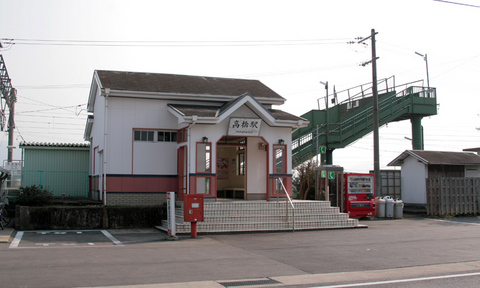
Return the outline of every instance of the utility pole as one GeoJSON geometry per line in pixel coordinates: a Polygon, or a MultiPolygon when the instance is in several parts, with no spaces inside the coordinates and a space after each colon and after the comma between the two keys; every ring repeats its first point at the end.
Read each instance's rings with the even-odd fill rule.
{"type": "MultiPolygon", "coordinates": [[[[325,153],[324,164],[328,165],[332,165],[333,164],[332,157],[333,150],[330,150],[328,146],[329,140],[329,103],[328,95],[329,97],[328,88],[328,81],[324,82],[323,81],[319,81],[319,83],[325,86],[326,96],[325,95],[326,113],[325,119],[326,127],[325,134],[326,140],[325,145],[326,149],[325,153]]],[[[318,137],[318,132],[317,134],[317,139],[318,137]]],[[[318,143],[317,146],[318,148],[318,143]]]]}
{"type": "Polygon", "coordinates": [[[13,153],[14,145],[13,147],[14,137],[14,108],[16,100],[16,89],[12,88],[11,81],[8,74],[4,60],[2,55],[0,55],[0,83],[1,97],[0,118],[1,130],[4,131],[5,118],[5,114],[6,106],[8,106],[9,110],[8,131],[9,135],[8,146],[8,162],[12,162],[13,158],[13,153]]]}
{"type": "Polygon", "coordinates": [[[17,99],[16,96],[16,89],[12,88],[10,93],[10,97],[7,100],[7,104],[9,108],[8,132],[8,154],[7,161],[12,163],[13,159],[14,139],[14,130],[15,126],[14,117],[15,103],[17,99]]]}
{"type": "Polygon", "coordinates": [[[371,30],[372,52],[372,65],[373,103],[373,125],[374,129],[373,133],[374,137],[374,164],[375,186],[375,197],[380,197],[380,189],[381,183],[380,174],[379,139],[379,124],[378,101],[377,76],[376,56],[375,31],[374,29],[371,30]]]}
{"type": "Polygon", "coordinates": [[[380,177],[379,142],[379,124],[378,101],[377,76],[376,65],[376,60],[378,59],[376,55],[375,38],[376,32],[372,28],[370,36],[359,41],[358,43],[362,43],[371,37],[372,49],[372,59],[366,63],[363,64],[363,66],[371,62],[372,64],[372,80],[373,102],[373,127],[374,149],[374,164],[375,186],[375,197],[380,196],[380,189],[381,181],[380,177]]]}

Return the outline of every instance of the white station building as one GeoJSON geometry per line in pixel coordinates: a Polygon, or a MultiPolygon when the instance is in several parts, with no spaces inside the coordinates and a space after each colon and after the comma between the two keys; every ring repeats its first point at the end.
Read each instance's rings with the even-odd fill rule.
{"type": "Polygon", "coordinates": [[[294,129],[306,126],[309,121],[272,107],[284,104],[285,99],[259,81],[250,80],[164,74],[109,71],[95,70],[88,100],[88,116],[84,137],[90,144],[90,193],[94,199],[102,200],[105,205],[158,205],[166,200],[166,192],[176,192],[180,201],[185,194],[204,194],[206,201],[215,201],[219,198],[231,198],[247,200],[268,200],[278,197],[285,197],[285,191],[276,179],[280,178],[288,194],[292,193],[291,133],[294,129]]]}

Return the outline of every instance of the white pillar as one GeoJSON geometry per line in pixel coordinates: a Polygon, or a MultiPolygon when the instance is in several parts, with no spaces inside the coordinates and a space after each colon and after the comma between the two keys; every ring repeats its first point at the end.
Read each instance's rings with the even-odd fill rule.
{"type": "Polygon", "coordinates": [[[175,192],[167,192],[167,209],[168,229],[168,236],[165,238],[168,240],[177,240],[175,222],[175,192]]]}

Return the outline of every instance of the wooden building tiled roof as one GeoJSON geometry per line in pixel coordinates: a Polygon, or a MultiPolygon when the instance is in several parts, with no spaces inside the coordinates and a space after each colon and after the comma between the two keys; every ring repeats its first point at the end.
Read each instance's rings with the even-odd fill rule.
{"type": "Polygon", "coordinates": [[[146,73],[97,70],[96,73],[98,74],[102,88],[108,88],[112,90],[160,93],[204,95],[238,96],[249,92],[253,97],[269,98],[281,100],[286,100],[264,84],[257,80],[209,77],[154,73],[146,73]]]}

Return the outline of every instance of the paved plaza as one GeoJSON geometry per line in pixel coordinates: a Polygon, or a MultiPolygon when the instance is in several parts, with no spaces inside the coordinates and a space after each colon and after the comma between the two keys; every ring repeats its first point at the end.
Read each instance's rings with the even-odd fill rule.
{"type": "Polygon", "coordinates": [[[480,236],[480,220],[476,217],[463,217],[444,219],[433,219],[406,215],[405,219],[389,220],[361,220],[362,224],[368,225],[368,229],[348,229],[266,233],[200,235],[195,239],[181,235],[178,241],[167,241],[164,233],[155,229],[43,231],[15,231],[10,228],[0,232],[0,252],[4,261],[0,270],[1,287],[238,287],[338,287],[349,284],[374,283],[380,287],[384,283],[390,287],[410,287],[406,286],[391,286],[395,283],[409,283],[414,280],[437,285],[436,281],[451,281],[470,287],[468,283],[477,283],[480,276],[480,251],[478,247],[480,236]]]}

